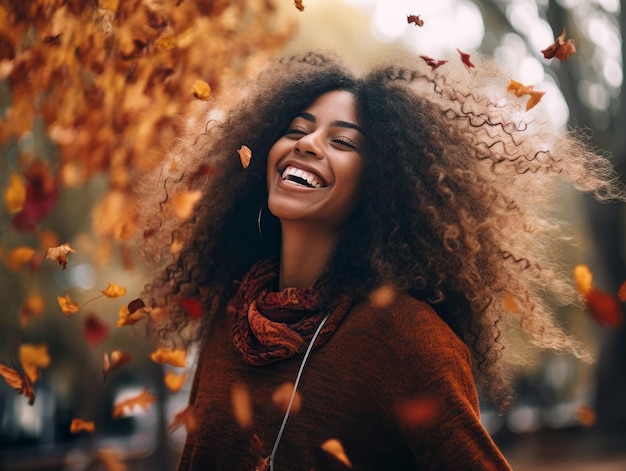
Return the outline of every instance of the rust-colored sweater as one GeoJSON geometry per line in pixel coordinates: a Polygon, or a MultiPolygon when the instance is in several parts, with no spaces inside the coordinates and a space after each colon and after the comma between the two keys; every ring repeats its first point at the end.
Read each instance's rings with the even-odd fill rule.
{"type": "MultiPolygon", "coordinates": [[[[333,455],[322,450],[321,446],[329,439],[339,439],[354,470],[454,470],[471,471],[510,470],[509,466],[479,421],[478,401],[471,371],[469,351],[466,346],[427,304],[404,295],[384,309],[374,308],[366,303],[354,306],[326,344],[313,350],[306,363],[298,389],[301,399],[300,411],[290,416],[275,456],[274,469],[278,471],[345,470],[350,469],[333,455]]],[[[269,456],[285,414],[271,401],[274,391],[285,382],[294,383],[303,355],[260,366],[247,365],[233,343],[226,319],[216,319],[211,332],[201,351],[190,398],[198,423],[196,431],[189,434],[179,462],[179,471],[202,470],[254,471],[262,459],[269,456]],[[250,393],[252,405],[252,424],[247,430],[242,429],[233,412],[231,392],[235,383],[244,385],[250,393]]]]}

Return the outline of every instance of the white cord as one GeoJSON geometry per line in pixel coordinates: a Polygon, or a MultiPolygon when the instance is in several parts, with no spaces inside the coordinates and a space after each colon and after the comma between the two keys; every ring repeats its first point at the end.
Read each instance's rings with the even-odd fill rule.
{"type": "Polygon", "coordinates": [[[287,409],[280,428],[269,459],[269,471],[274,471],[274,459],[287,422],[297,389],[305,364],[317,337],[330,314],[330,311],[321,321],[308,346],[303,358],[295,381],[294,386],[287,409]]]}

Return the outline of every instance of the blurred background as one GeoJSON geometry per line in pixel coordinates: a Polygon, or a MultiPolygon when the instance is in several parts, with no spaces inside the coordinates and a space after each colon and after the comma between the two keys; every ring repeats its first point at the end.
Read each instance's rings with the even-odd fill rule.
{"type": "MultiPolygon", "coordinates": [[[[186,113],[204,101],[235,92],[228,85],[253,74],[264,56],[313,49],[335,50],[357,67],[419,55],[458,61],[458,51],[493,56],[513,79],[546,92],[540,104],[558,126],[584,131],[594,145],[606,151],[622,176],[626,165],[626,94],[622,83],[625,58],[623,0],[252,0],[93,0],[0,0],[0,192],[0,370],[5,381],[0,380],[0,470],[174,469],[186,427],[170,430],[173,419],[186,405],[193,365],[193,351],[184,367],[152,362],[142,323],[121,325],[126,304],[137,297],[146,278],[133,261],[137,248],[126,242],[133,229],[133,206],[124,192],[135,179],[161,162],[186,113]],[[578,52],[565,61],[545,58],[542,53],[565,30],[578,52]],[[152,398],[113,418],[113,406],[146,390],[152,398]],[[115,349],[133,359],[103,374],[105,354],[110,360],[115,349]],[[41,371],[39,376],[26,380],[23,345],[35,347],[26,363],[41,371]],[[75,417],[94,423],[95,431],[69,431],[75,417]],[[56,254],[45,251],[66,243],[74,250],[56,254]],[[30,406],[26,387],[31,379],[36,400],[30,406]],[[407,22],[408,15],[419,15],[423,26],[407,22]],[[178,384],[164,383],[165,373],[179,379],[178,384]],[[111,294],[109,284],[125,289],[111,294]],[[80,308],[71,315],[71,303],[80,308]]],[[[564,324],[593,350],[596,361],[588,365],[569,356],[534,351],[531,362],[516,374],[517,399],[509,414],[502,416],[482,403],[483,422],[516,470],[626,470],[626,329],[623,324],[600,325],[591,313],[564,309],[558,313],[564,324]]],[[[561,207],[580,243],[562,252],[565,264],[588,264],[598,289],[615,294],[626,277],[625,205],[599,203],[563,190],[561,207]]]]}

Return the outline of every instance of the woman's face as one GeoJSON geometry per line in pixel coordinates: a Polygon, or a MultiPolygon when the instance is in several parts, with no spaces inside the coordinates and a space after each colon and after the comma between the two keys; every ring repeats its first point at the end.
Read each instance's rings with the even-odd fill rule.
{"type": "Polygon", "coordinates": [[[269,197],[268,202],[270,211],[282,221],[310,223],[333,230],[342,225],[352,212],[357,202],[360,179],[362,173],[365,138],[358,124],[354,95],[347,91],[339,90],[325,93],[295,117],[282,137],[277,140],[270,150],[268,158],[267,179],[269,197]]]}

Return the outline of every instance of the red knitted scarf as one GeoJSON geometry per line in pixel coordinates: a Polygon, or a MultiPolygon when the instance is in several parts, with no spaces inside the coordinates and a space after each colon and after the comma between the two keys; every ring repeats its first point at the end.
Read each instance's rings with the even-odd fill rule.
{"type": "MultiPolygon", "coordinates": [[[[230,303],[228,311],[232,327],[233,341],[242,354],[247,364],[260,365],[287,358],[306,351],[316,329],[327,312],[318,309],[319,287],[315,286],[307,289],[295,288],[287,288],[281,291],[275,291],[278,279],[279,262],[272,260],[263,260],[256,263],[244,277],[237,292],[230,303]]],[[[315,348],[323,345],[330,337],[345,316],[351,303],[348,295],[342,297],[331,309],[332,312],[321,331],[316,341],[315,348]]]]}

